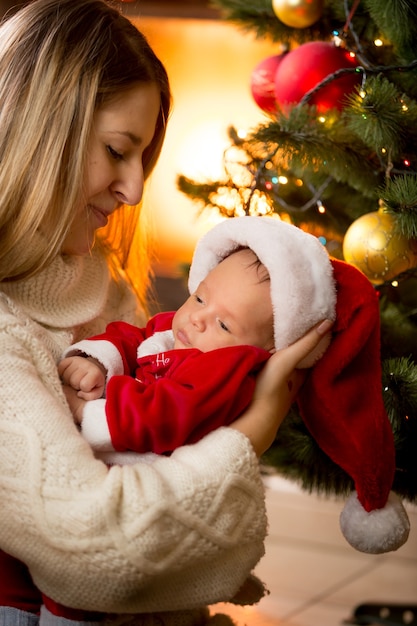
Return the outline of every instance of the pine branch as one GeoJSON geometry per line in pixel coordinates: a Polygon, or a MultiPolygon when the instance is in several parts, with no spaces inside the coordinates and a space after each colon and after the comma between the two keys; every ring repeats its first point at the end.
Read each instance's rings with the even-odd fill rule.
{"type": "Polygon", "coordinates": [[[381,338],[381,351],[383,360],[390,357],[410,356],[417,361],[417,303],[416,298],[417,276],[415,270],[410,270],[408,278],[402,282],[399,275],[398,279],[400,284],[396,287],[392,287],[391,281],[380,286],[378,290],[380,294],[381,338]]]}
{"type": "Polygon", "coordinates": [[[311,27],[304,29],[298,29],[290,28],[278,20],[272,9],[271,0],[253,0],[249,2],[245,0],[212,0],[211,5],[220,10],[224,20],[231,22],[245,32],[250,31],[258,38],[270,38],[272,42],[279,43],[286,47],[307,42],[312,39],[328,39],[330,33],[343,25],[345,18],[344,13],[340,11],[340,3],[335,3],[338,10],[335,15],[335,7],[328,7],[333,3],[326,3],[322,19],[311,27]]]}
{"type": "MultiPolygon", "coordinates": [[[[301,29],[291,28],[282,23],[276,16],[272,8],[271,0],[225,0],[212,0],[211,5],[220,11],[223,19],[234,24],[243,31],[253,33],[256,38],[268,38],[274,43],[278,43],[288,48],[313,40],[328,40],[331,33],[342,32],[347,20],[348,10],[341,0],[326,0],[320,20],[309,27],[301,29]]],[[[367,7],[361,4],[355,14],[355,28],[362,39],[372,41],[380,32],[374,21],[370,19],[367,7]]],[[[354,39],[348,31],[342,34],[348,45],[354,44],[354,39]]]]}
{"type": "Polygon", "coordinates": [[[349,97],[345,113],[348,129],[361,139],[370,150],[375,150],[383,159],[383,154],[387,155],[393,161],[400,159],[417,141],[417,105],[405,95],[400,93],[392,83],[382,76],[368,78],[363,90],[360,90],[361,96],[355,93],[349,97]]]}
{"type": "Polygon", "coordinates": [[[415,453],[415,443],[417,439],[417,365],[411,359],[401,358],[399,359],[388,359],[383,364],[383,384],[385,392],[384,399],[387,412],[391,422],[394,436],[396,452],[396,471],[393,488],[397,493],[414,502],[417,498],[417,457],[415,453]]]}
{"type": "Polygon", "coordinates": [[[417,176],[397,176],[391,180],[381,192],[381,198],[389,211],[396,216],[396,223],[399,233],[409,238],[417,238],[417,176]]]}
{"type": "Polygon", "coordinates": [[[363,0],[369,12],[371,18],[389,41],[393,44],[395,51],[398,56],[406,61],[410,61],[417,58],[417,3],[413,0],[363,0]]]}
{"type": "Polygon", "coordinates": [[[197,203],[200,204],[200,211],[201,211],[207,208],[217,208],[216,204],[211,202],[211,196],[218,191],[218,188],[225,182],[217,181],[200,183],[189,178],[183,175],[177,176],[177,185],[178,189],[197,203]]]}
{"type": "Polygon", "coordinates": [[[269,124],[260,126],[248,138],[256,154],[267,153],[272,154],[271,161],[289,169],[297,176],[305,178],[311,170],[321,177],[331,176],[337,182],[346,184],[369,198],[377,199],[375,191],[375,184],[381,185],[383,181],[378,167],[369,161],[369,153],[359,138],[354,142],[351,135],[347,135],[344,121],[335,121],[327,126],[317,121],[314,110],[309,111],[310,107],[295,107],[287,117],[283,116],[269,124]]]}

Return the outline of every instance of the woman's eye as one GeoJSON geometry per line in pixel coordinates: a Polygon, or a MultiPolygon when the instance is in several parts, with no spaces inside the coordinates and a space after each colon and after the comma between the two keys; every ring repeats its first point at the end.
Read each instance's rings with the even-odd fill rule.
{"type": "Polygon", "coordinates": [[[113,148],[113,147],[109,145],[108,144],[107,149],[111,157],[116,160],[121,160],[123,159],[123,155],[113,148]]]}

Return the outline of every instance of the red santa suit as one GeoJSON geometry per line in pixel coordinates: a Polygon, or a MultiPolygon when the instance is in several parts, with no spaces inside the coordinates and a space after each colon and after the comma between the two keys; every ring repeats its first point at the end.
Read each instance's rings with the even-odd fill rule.
{"type": "Polygon", "coordinates": [[[121,322],[114,322],[108,326],[105,333],[73,345],[66,355],[83,354],[96,358],[108,371],[105,398],[86,402],[82,424],[82,433],[97,452],[116,451],[153,452],[159,454],[169,453],[183,444],[195,442],[214,429],[229,424],[243,412],[251,400],[258,371],[270,356],[269,351],[249,345],[232,346],[205,352],[195,349],[173,349],[174,341],[171,325],[174,312],[157,314],[143,329],[121,322]]]}

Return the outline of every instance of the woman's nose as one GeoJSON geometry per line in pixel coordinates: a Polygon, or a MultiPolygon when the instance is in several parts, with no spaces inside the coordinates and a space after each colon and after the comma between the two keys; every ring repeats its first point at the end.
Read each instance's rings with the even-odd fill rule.
{"type": "Polygon", "coordinates": [[[112,185],[112,192],[122,204],[135,205],[141,201],[143,193],[144,183],[143,169],[137,167],[135,168],[130,168],[124,173],[123,177],[118,178],[112,185]]]}

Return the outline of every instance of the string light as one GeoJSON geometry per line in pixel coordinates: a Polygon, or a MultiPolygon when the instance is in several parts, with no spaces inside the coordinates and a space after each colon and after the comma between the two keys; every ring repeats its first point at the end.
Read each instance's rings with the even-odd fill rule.
{"type": "Polygon", "coordinates": [[[338,32],[339,31],[333,31],[333,43],[338,47],[340,47],[342,45],[343,41],[338,32]]]}

